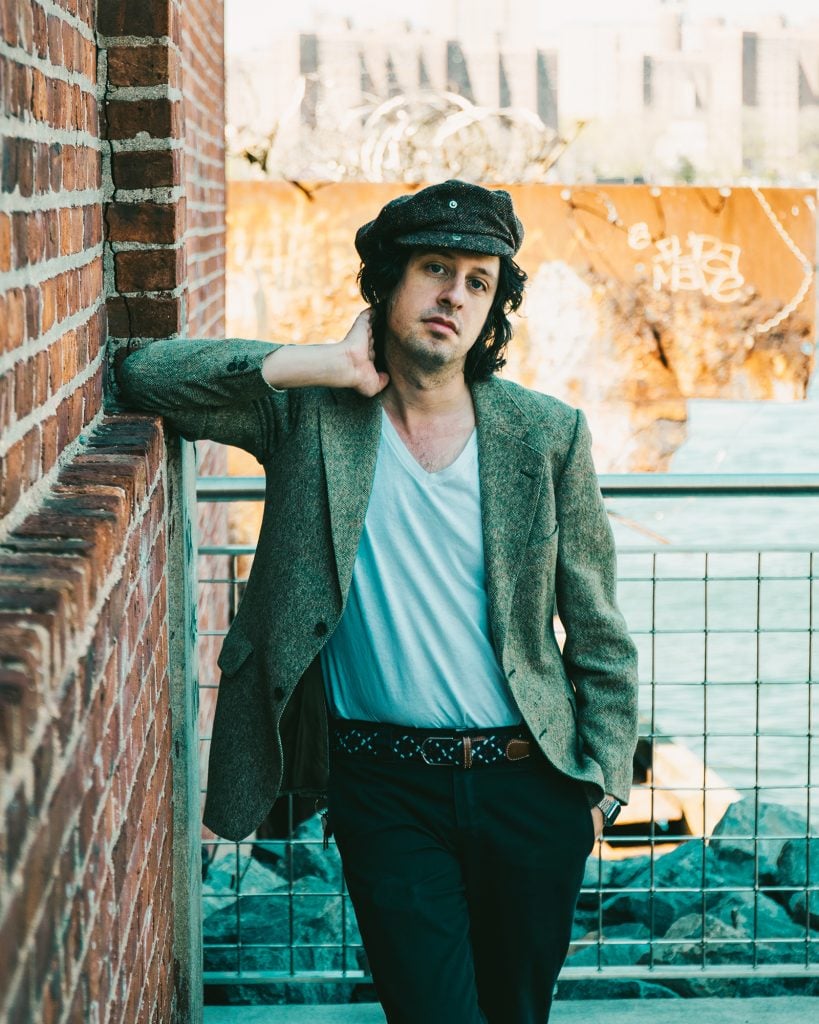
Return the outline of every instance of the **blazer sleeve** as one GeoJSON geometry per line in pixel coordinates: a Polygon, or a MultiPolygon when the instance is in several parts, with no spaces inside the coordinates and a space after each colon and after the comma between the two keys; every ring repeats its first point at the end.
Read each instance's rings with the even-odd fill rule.
{"type": "Polygon", "coordinates": [[[616,550],[591,454],[591,436],[584,414],[578,410],[575,431],[555,492],[559,527],[556,578],[557,609],[566,632],[563,654],[566,671],[576,691],[579,733],[585,753],[602,768],[607,792],[627,803],[632,779],[632,761],[638,735],[638,688],[637,651],[616,601],[616,550]]]}
{"type": "Polygon", "coordinates": [[[294,391],[278,390],[268,386],[261,371],[264,358],[281,345],[251,340],[204,340],[168,339],[151,343],[129,355],[119,366],[117,377],[120,403],[127,408],[159,414],[188,441],[207,439],[246,449],[262,464],[274,450],[293,413],[294,391]]]}

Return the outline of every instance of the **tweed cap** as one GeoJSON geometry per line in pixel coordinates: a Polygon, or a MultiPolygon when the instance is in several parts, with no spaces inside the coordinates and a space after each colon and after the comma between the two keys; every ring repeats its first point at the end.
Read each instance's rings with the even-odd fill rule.
{"type": "Polygon", "coordinates": [[[462,181],[452,179],[423,189],[416,193],[401,196],[386,204],[375,219],[359,228],[355,240],[356,249],[364,261],[376,252],[380,242],[389,241],[401,245],[452,248],[500,256],[515,255],[523,239],[523,226],[515,214],[509,193],[502,190],[491,190],[462,181]]]}

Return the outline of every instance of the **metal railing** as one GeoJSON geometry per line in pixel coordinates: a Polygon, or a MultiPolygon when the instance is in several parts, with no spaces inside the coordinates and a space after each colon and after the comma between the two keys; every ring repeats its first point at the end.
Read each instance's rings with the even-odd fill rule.
{"type": "MultiPolygon", "coordinates": [[[[819,598],[819,515],[808,514],[806,536],[794,543],[618,544],[620,603],[640,653],[641,738],[635,758],[633,797],[617,825],[589,859],[561,986],[583,985],[600,978],[652,982],[685,994],[717,991],[721,979],[732,993],[761,979],[780,979],[783,986],[819,977],[819,764],[815,743],[819,709],[819,644],[816,639],[819,598]]],[[[317,999],[344,999],[341,987],[369,982],[368,968],[333,844],[324,852],[316,815],[290,798],[266,837],[243,843],[205,842],[205,985],[312,984],[322,987],[317,999]]],[[[819,476],[708,476],[658,475],[600,476],[601,488],[611,507],[624,498],[819,498],[819,476]]],[[[227,587],[230,617],[234,613],[245,579],[236,572],[238,559],[253,554],[253,545],[201,547],[200,556],[225,558],[225,573],[200,578],[201,588],[227,587]]],[[[264,498],[264,478],[199,478],[196,495],[200,501],[258,501],[264,498]]],[[[202,684],[203,694],[218,684],[212,677],[202,684]]]]}

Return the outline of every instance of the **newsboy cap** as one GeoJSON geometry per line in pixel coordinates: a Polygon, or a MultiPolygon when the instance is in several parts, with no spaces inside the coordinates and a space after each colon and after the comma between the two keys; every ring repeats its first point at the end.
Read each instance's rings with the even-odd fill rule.
{"type": "Polygon", "coordinates": [[[459,249],[500,256],[512,256],[519,250],[523,237],[523,226],[515,214],[509,193],[502,190],[491,190],[455,179],[427,187],[415,193],[401,196],[386,204],[375,219],[358,229],[355,240],[356,249],[365,262],[376,252],[380,243],[386,241],[405,246],[427,246],[459,249]]]}

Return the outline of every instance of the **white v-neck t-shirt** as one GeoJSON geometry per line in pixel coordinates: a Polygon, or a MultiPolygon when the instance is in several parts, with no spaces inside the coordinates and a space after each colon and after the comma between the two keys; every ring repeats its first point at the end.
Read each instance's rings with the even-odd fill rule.
{"type": "Polygon", "coordinates": [[[516,724],[523,721],[494,652],[489,635],[478,468],[477,437],[474,429],[464,449],[452,464],[433,474],[423,469],[408,450],[384,411],[373,486],[347,601],[340,623],[320,654],[329,710],[338,717],[434,728],[470,728],[516,724]]]}

